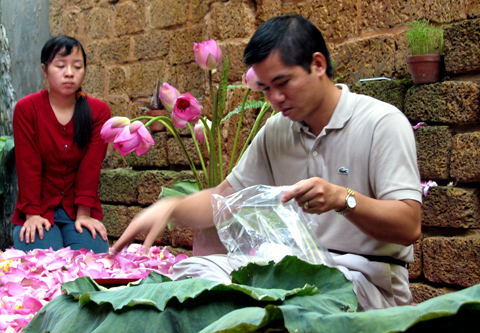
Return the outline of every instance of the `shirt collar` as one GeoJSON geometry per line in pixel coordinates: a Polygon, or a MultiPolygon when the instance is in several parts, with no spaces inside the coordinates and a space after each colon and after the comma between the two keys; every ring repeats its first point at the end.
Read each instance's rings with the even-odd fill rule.
{"type": "MultiPolygon", "coordinates": [[[[344,127],[351,117],[353,113],[354,106],[354,102],[348,86],[344,84],[336,84],[336,86],[340,88],[342,92],[338,103],[327,126],[323,129],[321,135],[325,130],[332,129],[340,129],[344,127]]],[[[305,132],[309,132],[309,128],[303,122],[292,122],[292,129],[297,132],[303,131],[305,132]]]]}

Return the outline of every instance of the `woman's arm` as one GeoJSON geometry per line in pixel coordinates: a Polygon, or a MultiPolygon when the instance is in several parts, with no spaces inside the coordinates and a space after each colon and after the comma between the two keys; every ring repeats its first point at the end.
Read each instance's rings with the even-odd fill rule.
{"type": "Polygon", "coordinates": [[[91,208],[81,205],[79,205],[77,209],[77,214],[75,224],[76,229],[79,233],[83,233],[83,227],[87,228],[91,233],[93,239],[97,239],[96,238],[97,231],[101,237],[105,242],[107,239],[107,231],[104,225],[99,220],[95,219],[90,216],[90,212],[91,208]]]}
{"type": "Polygon", "coordinates": [[[40,153],[36,144],[35,131],[35,119],[33,106],[30,100],[21,100],[16,105],[13,116],[13,122],[14,140],[16,148],[15,151],[16,169],[19,189],[17,206],[23,214],[38,215],[42,214],[41,207],[42,169],[42,161],[40,153]]]}

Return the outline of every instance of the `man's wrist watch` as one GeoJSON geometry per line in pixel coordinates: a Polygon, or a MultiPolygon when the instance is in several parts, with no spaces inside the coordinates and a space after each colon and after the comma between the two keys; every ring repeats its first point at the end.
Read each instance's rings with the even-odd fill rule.
{"type": "Polygon", "coordinates": [[[335,211],[339,214],[343,216],[345,216],[353,211],[353,210],[356,206],[356,202],[355,193],[352,189],[348,188],[346,188],[348,193],[345,200],[345,207],[342,209],[338,211],[335,211]]]}

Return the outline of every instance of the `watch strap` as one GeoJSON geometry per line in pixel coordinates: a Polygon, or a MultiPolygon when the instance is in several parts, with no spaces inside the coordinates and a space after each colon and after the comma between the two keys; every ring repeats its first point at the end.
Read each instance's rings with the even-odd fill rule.
{"type": "Polygon", "coordinates": [[[345,207],[342,209],[338,211],[335,211],[339,214],[343,216],[345,216],[347,215],[353,211],[353,208],[350,208],[348,204],[348,199],[351,197],[355,197],[355,192],[351,189],[347,187],[346,186],[347,191],[347,195],[345,199],[345,207]]]}

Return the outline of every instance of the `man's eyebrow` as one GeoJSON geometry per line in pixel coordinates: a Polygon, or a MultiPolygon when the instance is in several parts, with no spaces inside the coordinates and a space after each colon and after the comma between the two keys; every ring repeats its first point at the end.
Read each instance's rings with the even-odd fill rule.
{"type": "Polygon", "coordinates": [[[274,78],[273,78],[271,82],[273,83],[273,82],[283,79],[289,75],[281,74],[280,74],[278,75],[274,78]]]}
{"type": "MultiPolygon", "coordinates": [[[[281,80],[287,77],[289,77],[289,75],[281,74],[279,75],[274,78],[273,78],[271,82],[274,83],[276,81],[281,80]]],[[[257,85],[262,86],[266,86],[266,84],[259,81],[257,81],[257,85]]]]}

